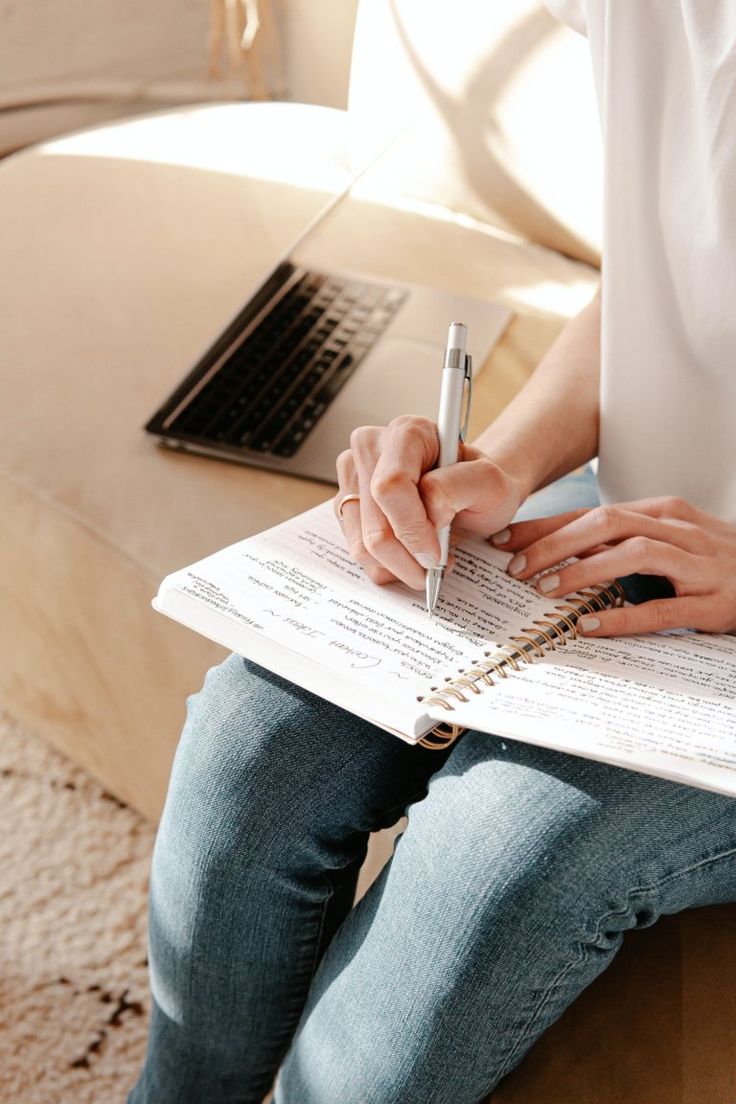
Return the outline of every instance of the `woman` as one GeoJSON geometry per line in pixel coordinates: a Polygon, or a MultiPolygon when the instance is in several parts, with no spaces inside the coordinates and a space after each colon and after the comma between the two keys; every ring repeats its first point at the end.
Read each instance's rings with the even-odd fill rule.
{"type": "MultiPolygon", "coordinates": [[[[625,932],[687,907],[736,899],[736,804],[728,798],[472,731],[442,755],[411,747],[237,657],[229,657],[191,700],[154,857],[151,897],[151,972],[154,1003],[148,1059],[130,1104],[242,1104],[261,1101],[278,1069],[275,1104],[477,1104],[520,1059],[539,1035],[613,959],[625,932]],[[391,861],[360,904],[350,907],[369,832],[393,822],[408,809],[408,824],[391,861]]],[[[580,561],[558,570],[552,598],[632,571],[668,577],[675,596],[588,617],[582,629],[593,636],[685,627],[706,631],[736,631],[736,326],[731,302],[736,284],[736,8],[732,0],[556,1],[568,20],[589,36],[604,138],[606,183],[603,289],[562,334],[518,397],[453,468],[436,471],[437,431],[423,419],[400,418],[386,428],[360,428],[337,464],[347,547],[378,585],[396,577],[420,589],[437,549],[435,528],[453,518],[457,528],[484,534],[515,554],[508,570],[525,579],[575,556],[580,561]],[[601,508],[593,508],[591,480],[557,480],[597,455],[601,508]],[[511,522],[524,502],[526,520],[511,522]]]]}

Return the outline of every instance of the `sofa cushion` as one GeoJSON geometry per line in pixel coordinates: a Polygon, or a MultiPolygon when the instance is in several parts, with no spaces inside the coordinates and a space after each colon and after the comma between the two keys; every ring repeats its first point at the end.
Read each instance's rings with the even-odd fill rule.
{"type": "Polygon", "coordinates": [[[403,126],[401,137],[380,160],[385,188],[456,210],[593,264],[599,261],[602,223],[601,138],[587,40],[556,21],[538,0],[516,0],[512,3],[479,4],[474,0],[457,0],[451,5],[428,5],[421,0],[372,0],[360,4],[353,52],[349,104],[356,137],[356,158],[380,148],[403,126]]]}

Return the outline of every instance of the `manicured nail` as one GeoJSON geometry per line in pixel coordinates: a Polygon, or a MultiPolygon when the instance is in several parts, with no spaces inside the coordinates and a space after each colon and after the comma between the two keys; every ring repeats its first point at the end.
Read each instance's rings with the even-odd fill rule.
{"type": "Polygon", "coordinates": [[[512,559],[508,565],[507,570],[511,575],[518,575],[524,571],[527,563],[526,556],[522,555],[517,555],[512,559]]]}
{"type": "Polygon", "coordinates": [[[537,585],[539,590],[543,593],[548,593],[558,588],[560,584],[559,574],[546,574],[540,578],[537,585]]]}
{"type": "Polygon", "coordinates": [[[502,545],[508,543],[511,536],[511,532],[509,528],[506,528],[490,537],[493,545],[502,545]]]}
{"type": "Polygon", "coordinates": [[[579,619],[577,626],[580,631],[585,632],[596,631],[600,626],[600,620],[596,617],[585,616],[579,619]]]}
{"type": "Polygon", "coordinates": [[[438,566],[438,561],[434,555],[427,553],[416,553],[415,557],[418,563],[426,570],[434,568],[438,566]]]}

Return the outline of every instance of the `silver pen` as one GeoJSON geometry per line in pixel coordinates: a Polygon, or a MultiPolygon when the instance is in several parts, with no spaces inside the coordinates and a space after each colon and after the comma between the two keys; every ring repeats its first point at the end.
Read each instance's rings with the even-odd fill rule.
{"type": "MultiPolygon", "coordinates": [[[[465,439],[469,415],[472,383],[472,359],[466,352],[467,326],[462,323],[450,323],[442,373],[438,422],[439,454],[437,468],[457,463],[460,442],[465,439]]],[[[431,616],[436,606],[449,558],[450,524],[438,530],[438,538],[440,546],[440,558],[438,566],[428,569],[426,577],[426,603],[428,612],[431,616]]]]}

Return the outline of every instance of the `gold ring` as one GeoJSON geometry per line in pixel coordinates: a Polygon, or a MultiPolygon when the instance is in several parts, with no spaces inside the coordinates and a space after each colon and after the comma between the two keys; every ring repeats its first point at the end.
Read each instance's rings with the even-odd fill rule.
{"type": "Polygon", "coordinates": [[[336,511],[339,521],[343,522],[343,506],[348,502],[353,501],[360,502],[360,495],[356,493],[350,493],[343,496],[337,504],[336,511]]]}

